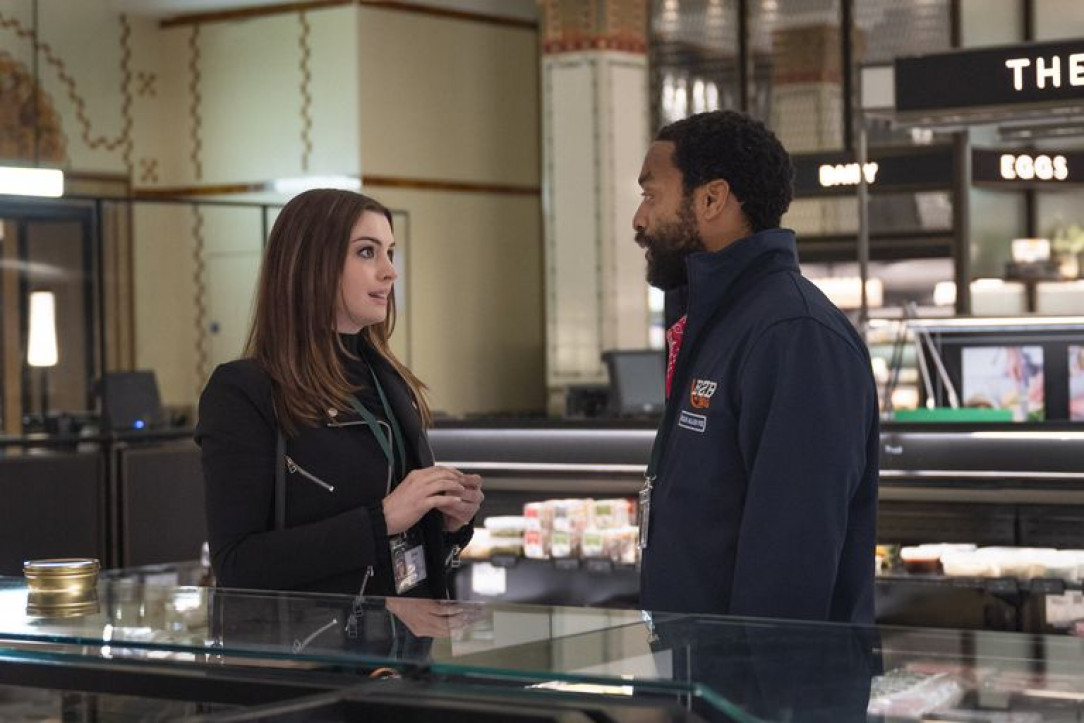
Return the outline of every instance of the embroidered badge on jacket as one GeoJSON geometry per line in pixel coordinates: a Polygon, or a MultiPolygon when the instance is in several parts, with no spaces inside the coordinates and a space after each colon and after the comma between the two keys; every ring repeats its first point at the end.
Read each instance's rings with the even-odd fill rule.
{"type": "Polygon", "coordinates": [[[699,379],[693,379],[691,386],[691,390],[690,401],[693,408],[700,409],[707,409],[710,405],[710,401],[717,388],[717,383],[711,381],[699,379]]]}

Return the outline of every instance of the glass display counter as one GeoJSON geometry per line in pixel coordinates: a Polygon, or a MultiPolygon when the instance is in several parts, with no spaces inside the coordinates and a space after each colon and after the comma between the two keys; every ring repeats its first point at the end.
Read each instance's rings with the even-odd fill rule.
{"type": "Polygon", "coordinates": [[[22,578],[0,578],[0,718],[46,709],[54,717],[84,719],[135,720],[157,705],[172,718],[198,717],[204,720],[346,720],[363,715],[369,720],[520,720],[737,721],[862,720],[1075,721],[1084,716],[1084,641],[1077,638],[1004,633],[833,625],[600,609],[275,593],[150,584],[145,577],[103,576],[84,614],[62,617],[27,614],[28,590],[22,578]]]}

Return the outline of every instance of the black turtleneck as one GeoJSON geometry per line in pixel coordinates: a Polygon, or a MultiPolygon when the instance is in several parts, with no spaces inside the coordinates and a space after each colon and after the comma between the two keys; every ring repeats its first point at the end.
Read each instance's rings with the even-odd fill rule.
{"type": "Polygon", "coordinates": [[[340,356],[348,382],[356,388],[354,395],[363,406],[368,410],[379,420],[388,421],[383,405],[373,383],[373,377],[360,342],[360,334],[339,334],[339,338],[349,354],[340,356]]]}

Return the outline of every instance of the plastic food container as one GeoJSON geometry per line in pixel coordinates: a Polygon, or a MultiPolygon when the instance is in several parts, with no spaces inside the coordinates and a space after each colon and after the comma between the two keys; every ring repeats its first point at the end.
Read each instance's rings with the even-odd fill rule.
{"type": "Polygon", "coordinates": [[[940,550],[921,546],[915,547],[902,547],[900,553],[900,559],[907,572],[913,574],[927,574],[932,575],[941,573],[940,559],[941,555],[940,550]]]}
{"type": "Polygon", "coordinates": [[[491,551],[491,555],[522,555],[524,550],[524,533],[526,525],[524,517],[520,516],[499,516],[487,518],[484,523],[485,530],[489,531],[491,551]]]}
{"type": "Polygon", "coordinates": [[[1001,575],[1001,571],[995,559],[978,551],[973,550],[948,552],[941,556],[941,562],[945,575],[957,577],[997,577],[1001,575]]]}

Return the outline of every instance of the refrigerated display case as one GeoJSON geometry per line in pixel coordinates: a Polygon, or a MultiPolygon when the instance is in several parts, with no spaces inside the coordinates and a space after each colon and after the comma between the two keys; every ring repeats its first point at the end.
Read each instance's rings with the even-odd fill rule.
{"type": "MultiPolygon", "coordinates": [[[[970,543],[980,546],[1084,549],[1084,430],[1075,425],[885,424],[882,429],[878,543],[896,546],[926,543],[970,543]]],[[[477,426],[441,427],[430,433],[438,460],[485,476],[486,499],[480,516],[521,514],[524,503],[563,497],[633,497],[639,489],[655,430],[566,425],[513,429],[477,426]]],[[[959,628],[1041,631],[1054,629],[1047,611],[1050,598],[1081,594],[1079,576],[1041,572],[1037,579],[1012,575],[977,576],[913,575],[896,569],[878,578],[878,620],[897,624],[936,625],[959,628]]],[[[468,562],[458,575],[456,589],[462,598],[521,602],[636,606],[637,570],[593,561],[541,560],[496,556],[492,561],[468,562]]]]}

